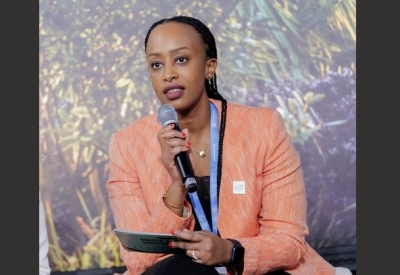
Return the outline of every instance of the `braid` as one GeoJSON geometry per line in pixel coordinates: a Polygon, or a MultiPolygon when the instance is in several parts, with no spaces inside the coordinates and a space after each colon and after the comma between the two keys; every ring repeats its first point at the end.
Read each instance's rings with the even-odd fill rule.
{"type": "MultiPolygon", "coordinates": [[[[205,53],[208,58],[213,58],[217,59],[217,51],[216,44],[214,36],[206,25],[196,18],[185,16],[180,15],[169,18],[162,19],[156,22],[151,26],[146,35],[144,42],[144,47],[146,52],[149,35],[156,26],[169,22],[174,22],[183,23],[192,26],[201,36],[204,42],[205,49],[205,53]]],[[[219,135],[219,148],[218,165],[217,174],[218,196],[219,197],[220,184],[222,172],[223,139],[224,137],[226,122],[227,106],[227,102],[218,91],[217,86],[217,77],[215,72],[213,76],[210,80],[205,79],[205,86],[208,97],[213,99],[220,100],[222,104],[222,108],[220,128],[219,135]]]]}

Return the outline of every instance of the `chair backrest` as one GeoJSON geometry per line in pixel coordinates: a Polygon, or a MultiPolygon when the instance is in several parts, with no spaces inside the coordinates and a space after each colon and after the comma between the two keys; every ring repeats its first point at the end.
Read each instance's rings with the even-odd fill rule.
{"type": "Polygon", "coordinates": [[[335,267],[335,275],[352,275],[352,271],[351,273],[350,269],[343,267],[335,267]]]}

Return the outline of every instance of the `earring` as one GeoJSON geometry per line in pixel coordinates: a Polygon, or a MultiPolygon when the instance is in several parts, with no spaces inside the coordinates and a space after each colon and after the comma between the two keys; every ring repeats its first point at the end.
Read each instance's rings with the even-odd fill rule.
{"type": "Polygon", "coordinates": [[[208,75],[208,80],[210,87],[212,85],[212,81],[213,75],[208,75]]]}

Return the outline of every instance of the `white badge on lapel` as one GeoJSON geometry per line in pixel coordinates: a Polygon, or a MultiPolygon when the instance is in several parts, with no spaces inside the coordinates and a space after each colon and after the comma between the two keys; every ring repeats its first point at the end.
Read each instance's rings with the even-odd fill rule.
{"type": "Polygon", "coordinates": [[[233,194],[245,194],[245,182],[243,181],[233,181],[233,194]]]}

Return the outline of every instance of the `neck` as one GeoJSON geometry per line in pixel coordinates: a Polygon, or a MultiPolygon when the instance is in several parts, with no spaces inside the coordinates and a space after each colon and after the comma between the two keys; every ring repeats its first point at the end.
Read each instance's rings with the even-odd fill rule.
{"type": "Polygon", "coordinates": [[[208,97],[207,100],[204,100],[192,109],[186,115],[178,114],[179,118],[179,124],[181,129],[188,128],[190,136],[191,141],[201,140],[205,139],[207,141],[209,140],[210,126],[211,112],[208,97]]]}

